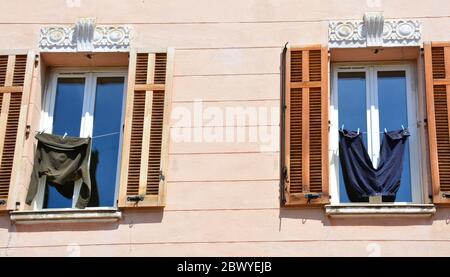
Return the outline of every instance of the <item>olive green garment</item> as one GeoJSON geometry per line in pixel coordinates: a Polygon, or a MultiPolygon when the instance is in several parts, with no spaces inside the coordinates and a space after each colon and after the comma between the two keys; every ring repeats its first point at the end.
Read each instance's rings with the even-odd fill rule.
{"type": "Polygon", "coordinates": [[[91,138],[64,137],[43,133],[39,133],[35,137],[38,141],[30,184],[26,200],[26,204],[30,204],[36,195],[40,176],[46,175],[47,181],[55,185],[59,192],[67,191],[69,186],[73,186],[74,182],[81,179],[82,183],[79,197],[76,203],[76,208],[85,208],[88,204],[91,192],[91,183],[89,171],[89,164],[91,149],[91,138]]]}

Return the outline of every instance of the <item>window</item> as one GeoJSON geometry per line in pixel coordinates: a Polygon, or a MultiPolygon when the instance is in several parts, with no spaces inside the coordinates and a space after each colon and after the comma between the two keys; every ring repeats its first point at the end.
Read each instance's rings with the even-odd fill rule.
{"type": "MultiPolygon", "coordinates": [[[[90,160],[91,187],[91,196],[88,207],[112,207],[116,206],[118,191],[120,160],[123,130],[124,103],[126,75],[126,71],[99,71],[87,72],[63,70],[57,70],[51,73],[44,98],[44,104],[41,122],[41,131],[48,133],[78,137],[92,137],[92,148],[90,160]]],[[[43,180],[39,185],[39,189],[33,205],[34,209],[59,208],[73,208],[77,199],[80,187],[76,185],[69,187],[64,191],[58,191],[56,186],[43,180]]]]}
{"type": "Polygon", "coordinates": [[[380,147],[383,137],[383,132],[407,128],[411,134],[405,149],[400,187],[395,199],[395,203],[422,203],[422,197],[420,169],[420,159],[417,124],[417,95],[412,75],[413,66],[409,65],[333,65],[333,73],[330,118],[331,125],[330,136],[332,157],[330,187],[333,204],[346,203],[350,202],[346,191],[341,167],[339,162],[338,127],[362,132],[362,138],[368,154],[375,168],[378,164],[380,147]]]}

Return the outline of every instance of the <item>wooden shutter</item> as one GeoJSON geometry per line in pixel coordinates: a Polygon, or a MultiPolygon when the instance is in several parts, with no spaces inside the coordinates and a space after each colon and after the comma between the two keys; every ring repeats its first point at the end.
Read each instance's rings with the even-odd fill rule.
{"type": "Polygon", "coordinates": [[[284,180],[285,198],[285,205],[317,205],[329,203],[328,180],[328,64],[328,51],[326,47],[316,46],[309,47],[289,47],[286,52],[285,69],[285,101],[284,132],[284,166],[285,176],[284,180]]]}
{"type": "Polygon", "coordinates": [[[0,54],[0,210],[11,210],[15,209],[16,195],[14,195],[14,188],[19,186],[20,176],[22,153],[26,130],[26,121],[33,66],[33,54],[19,51],[5,54],[0,54]]]}
{"type": "Polygon", "coordinates": [[[170,49],[166,51],[150,51],[140,50],[131,52],[130,57],[124,133],[124,139],[121,172],[121,183],[119,201],[119,207],[162,207],[165,203],[165,184],[167,168],[169,135],[169,124],[172,84],[173,60],[174,50],[170,49]]]}
{"type": "Polygon", "coordinates": [[[450,43],[425,43],[425,64],[426,86],[427,117],[428,127],[431,172],[433,200],[434,204],[450,204],[450,129],[450,111],[449,107],[450,101],[450,43]]]}

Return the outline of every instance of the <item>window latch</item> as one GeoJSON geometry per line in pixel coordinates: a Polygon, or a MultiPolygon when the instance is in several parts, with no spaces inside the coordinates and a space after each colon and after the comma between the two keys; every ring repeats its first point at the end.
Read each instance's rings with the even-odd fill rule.
{"type": "Polygon", "coordinates": [[[133,196],[129,196],[127,197],[127,201],[132,202],[139,202],[144,200],[144,196],[142,195],[135,195],[133,196]]]}
{"type": "Polygon", "coordinates": [[[165,179],[165,175],[164,177],[163,171],[160,170],[159,175],[159,177],[160,181],[164,181],[165,179]]]}
{"type": "Polygon", "coordinates": [[[307,193],[304,195],[307,200],[307,204],[310,204],[311,202],[311,200],[320,198],[321,196],[321,194],[317,193],[307,193]]]}
{"type": "Polygon", "coordinates": [[[6,200],[0,200],[0,204],[1,206],[6,205],[6,200]]]}

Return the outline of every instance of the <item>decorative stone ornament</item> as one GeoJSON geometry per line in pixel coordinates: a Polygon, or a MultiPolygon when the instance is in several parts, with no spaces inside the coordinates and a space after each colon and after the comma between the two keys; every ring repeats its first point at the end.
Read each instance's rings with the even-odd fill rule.
{"type": "Polygon", "coordinates": [[[95,25],[95,19],[91,18],[81,18],[75,25],[73,34],[72,39],[76,41],[75,42],[77,47],[77,51],[84,52],[93,51],[93,41],[95,25]]]}
{"type": "Polygon", "coordinates": [[[383,36],[384,18],[382,13],[372,12],[374,13],[366,13],[363,18],[364,26],[364,30],[366,34],[366,42],[367,46],[371,47],[372,46],[382,46],[383,42],[383,36]]]}
{"type": "Polygon", "coordinates": [[[416,20],[401,19],[389,20],[384,19],[383,14],[378,12],[365,13],[363,20],[330,21],[329,26],[329,46],[332,48],[348,48],[369,47],[384,46],[382,47],[405,46],[418,46],[421,42],[421,25],[420,21],[416,20]]]}
{"type": "Polygon", "coordinates": [[[39,46],[41,51],[50,52],[106,52],[129,51],[130,41],[130,34],[131,28],[126,26],[110,26],[104,25],[96,26],[95,19],[93,18],[82,18],[73,26],[54,26],[41,28],[40,33],[40,39],[39,46]]]}

